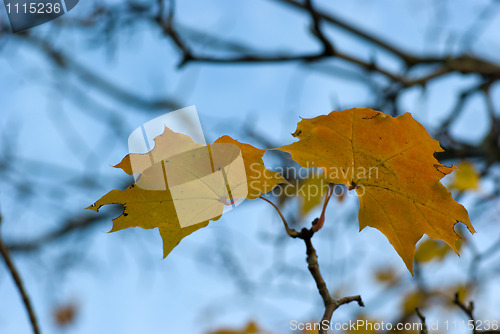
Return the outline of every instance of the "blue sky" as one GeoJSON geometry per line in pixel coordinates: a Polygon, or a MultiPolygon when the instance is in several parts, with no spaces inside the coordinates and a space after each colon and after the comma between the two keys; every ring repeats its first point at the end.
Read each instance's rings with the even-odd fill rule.
{"type": "MultiPolygon", "coordinates": [[[[278,217],[266,203],[257,200],[246,202],[217,221],[187,238],[164,260],[158,230],[131,229],[108,234],[112,221],[101,224],[85,235],[75,234],[68,240],[51,245],[38,254],[15,256],[45,333],[201,333],[223,326],[240,326],[250,319],[258,319],[262,326],[286,334],[289,320],[309,321],[319,314],[321,303],[304,262],[304,246],[297,240],[283,240],[282,256],[289,267],[277,273],[272,271],[276,250],[271,241],[278,240],[283,231],[278,217]],[[77,323],[66,331],[57,329],[51,318],[52,307],[69,300],[79,304],[77,323]],[[221,270],[220,249],[229,249],[237,265],[234,273],[221,270]],[[248,278],[253,291],[245,294],[243,289],[238,274],[248,278]],[[73,248],[72,257],[60,258],[63,249],[73,248]],[[66,260],[69,269],[59,271],[66,260]]],[[[146,112],[111,99],[71,75],[53,68],[37,50],[16,38],[1,36],[0,65],[0,144],[13,149],[13,169],[0,184],[0,207],[3,218],[2,231],[6,241],[28,239],[57,226],[69,215],[83,209],[108,191],[121,186],[128,178],[120,170],[111,168],[127,153],[127,136],[136,128],[165,111],[146,112]],[[52,184],[77,189],[77,174],[88,172],[99,186],[82,192],[72,191],[62,199],[54,200],[52,184]],[[8,184],[33,180],[37,184],[29,201],[16,196],[8,184]],[[118,134],[103,120],[109,115],[118,115],[124,125],[118,134]],[[80,99],[72,98],[79,92],[86,93],[80,99]],[[106,107],[95,109],[94,100],[106,107]]],[[[373,96],[362,83],[327,74],[323,66],[350,67],[338,59],[316,64],[207,65],[196,63],[177,69],[180,56],[170,41],[146,24],[135,30],[119,29],[115,42],[107,47],[94,47],[90,36],[71,28],[62,29],[53,22],[33,29],[30,33],[49,40],[71,57],[122,87],[147,97],[170,96],[185,106],[196,105],[209,142],[225,134],[257,146],[242,130],[247,126],[279,145],[289,143],[299,117],[314,117],[337,108],[362,107],[371,103],[373,96]]],[[[411,51],[444,53],[452,39],[462,36],[486,1],[461,1],[459,6],[445,0],[446,16],[429,1],[412,2],[387,0],[376,2],[361,0],[331,3],[317,0],[318,6],[381,36],[411,51]],[[429,26],[442,28],[437,33],[429,34],[429,26]]],[[[308,32],[308,17],[272,1],[186,0],[177,5],[177,23],[245,44],[262,51],[315,51],[320,47],[308,32]]],[[[368,300],[379,292],[368,280],[369,269],[389,262],[408,276],[403,264],[383,235],[372,228],[359,233],[355,216],[357,199],[351,195],[346,202],[335,204],[328,214],[336,223],[318,234],[317,247],[322,267],[332,289],[351,294],[362,294],[368,300]],[[345,258],[354,258],[354,270],[345,258]]],[[[430,131],[449,113],[458,88],[472,85],[478,77],[451,75],[434,83],[424,91],[420,88],[410,89],[399,103],[430,131]]],[[[18,294],[10,278],[3,274],[0,278],[0,330],[6,333],[29,332],[29,324],[18,294]]],[[[339,49],[367,59],[373,56],[387,68],[397,70],[402,66],[390,56],[380,51],[373,55],[370,46],[340,30],[328,28],[327,32],[339,49]]],[[[465,140],[479,141],[488,123],[487,115],[471,102],[451,130],[465,140]]],[[[481,38],[473,43],[472,50],[492,59],[498,54],[499,18],[491,21],[481,38]]],[[[95,4],[89,1],[81,3],[61,20],[72,21],[95,4]]],[[[335,313],[338,319],[348,319],[354,305],[335,313]]],[[[475,238],[487,240],[491,226],[486,225],[475,238]]],[[[476,304],[489,305],[484,295],[476,304]]],[[[494,98],[500,104],[500,95],[496,86],[494,98]]],[[[388,308],[377,311],[383,319],[388,308]]],[[[436,277],[445,272],[436,267],[436,277]]],[[[449,260],[456,265],[459,257],[449,260]]],[[[212,52],[207,46],[202,52],[212,52]]]]}

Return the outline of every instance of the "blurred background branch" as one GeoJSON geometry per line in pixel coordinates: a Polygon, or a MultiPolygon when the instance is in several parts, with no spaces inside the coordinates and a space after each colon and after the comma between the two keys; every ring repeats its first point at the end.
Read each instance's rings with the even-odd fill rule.
{"type": "MultiPolygon", "coordinates": [[[[64,320],[64,326],[74,326],[75,332],[92,332],[108,323],[113,332],[134,333],[134,324],[146,332],[167,328],[172,332],[206,333],[228,324],[239,328],[253,317],[277,333],[289,333],[288,321],[298,314],[303,322],[313,320],[324,307],[304,265],[302,250],[289,242],[274,211],[260,201],[249,202],[196,236],[187,237],[168,259],[160,262],[159,237],[137,229],[106,234],[121,208],[105,211],[97,216],[84,210],[94,199],[113,188],[122,189],[133,181],[110,168],[127,153],[127,136],[138,126],[169,111],[194,104],[198,106],[208,142],[226,133],[263,148],[277,147],[289,142],[299,116],[307,118],[350,107],[369,107],[397,116],[409,111],[445,149],[435,157],[449,165],[472,164],[480,181],[479,190],[451,188],[455,197],[466,206],[479,234],[465,240],[460,260],[444,246],[423,240],[418,244],[414,279],[401,270],[399,259],[392,258],[386,240],[372,231],[357,232],[357,201],[341,186],[329,206],[327,218],[315,242],[325,283],[335,292],[331,298],[361,294],[366,306],[363,310],[337,310],[334,321],[357,319],[420,322],[416,306],[427,319],[452,315],[459,320],[461,315],[450,301],[459,289],[467,300],[475,300],[477,319],[498,319],[495,297],[499,289],[500,116],[499,1],[418,2],[404,1],[385,6],[361,1],[343,2],[283,0],[223,2],[147,0],[83,2],[68,14],[45,25],[16,34],[11,33],[4,14],[0,23],[0,116],[0,200],[4,216],[3,239],[23,274],[42,328],[59,331],[60,322],[51,318],[60,305],[71,305],[71,321],[64,320]],[[200,301],[193,310],[185,300],[200,301]],[[109,309],[125,317],[114,318],[109,309]]],[[[299,230],[321,214],[321,203],[306,212],[303,199],[272,193],[267,197],[277,205],[290,228],[299,230]]],[[[11,332],[27,330],[17,316],[15,288],[0,275],[1,302],[0,331],[11,332]]],[[[295,173],[299,169],[287,156],[272,151],[266,154],[266,164],[281,170],[289,181],[299,186],[309,178],[295,173]]]]}

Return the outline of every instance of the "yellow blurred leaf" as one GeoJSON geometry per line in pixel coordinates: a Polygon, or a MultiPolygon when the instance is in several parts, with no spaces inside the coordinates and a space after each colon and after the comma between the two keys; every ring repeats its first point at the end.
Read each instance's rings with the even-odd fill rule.
{"type": "MultiPolygon", "coordinates": [[[[422,263],[429,262],[434,260],[438,261],[442,261],[446,255],[453,252],[453,249],[451,248],[445,243],[439,240],[427,238],[418,244],[415,256],[415,260],[422,263]]],[[[457,251],[460,251],[462,243],[457,241],[456,246],[457,251]]]]}
{"type": "Polygon", "coordinates": [[[297,191],[297,195],[299,198],[300,204],[299,208],[300,212],[300,216],[303,217],[308,213],[314,208],[322,203],[324,197],[327,192],[329,187],[329,183],[323,175],[322,171],[315,171],[299,184],[297,191]]]}
{"type": "Polygon", "coordinates": [[[319,330],[314,328],[318,326],[318,322],[311,321],[304,324],[304,329],[300,331],[300,334],[318,334],[319,330]]]}
{"type": "Polygon", "coordinates": [[[254,321],[250,321],[246,326],[245,328],[241,329],[221,329],[213,331],[208,332],[207,334],[270,334],[267,332],[262,331],[254,321]]]}
{"type": "Polygon", "coordinates": [[[380,321],[373,318],[368,317],[367,315],[363,313],[359,313],[357,317],[353,322],[357,324],[356,329],[349,328],[343,333],[349,334],[353,333],[352,334],[356,333],[357,334],[361,333],[366,334],[374,334],[378,333],[377,328],[380,329],[379,327],[382,323],[380,321]]]}
{"type": "Polygon", "coordinates": [[[388,267],[384,268],[381,268],[375,271],[374,275],[376,280],[380,283],[383,283],[388,285],[389,286],[393,286],[399,282],[401,277],[399,276],[393,267],[388,267]]]}
{"type": "Polygon", "coordinates": [[[460,191],[475,190],[479,190],[479,184],[480,176],[476,170],[473,164],[467,161],[463,161],[458,164],[458,169],[455,173],[453,178],[448,188],[460,191]]]}
{"type": "Polygon", "coordinates": [[[424,294],[420,291],[414,291],[409,293],[407,293],[402,302],[402,309],[404,313],[403,314],[404,316],[408,316],[415,313],[415,309],[418,308],[423,308],[425,305],[427,299],[426,298],[424,294]]]}
{"type": "Polygon", "coordinates": [[[453,296],[458,292],[459,301],[467,305],[471,296],[471,288],[469,285],[465,284],[458,284],[447,288],[444,290],[445,300],[448,301],[447,305],[450,309],[454,310],[456,307],[456,303],[455,305],[453,300],[454,300],[453,296]]]}

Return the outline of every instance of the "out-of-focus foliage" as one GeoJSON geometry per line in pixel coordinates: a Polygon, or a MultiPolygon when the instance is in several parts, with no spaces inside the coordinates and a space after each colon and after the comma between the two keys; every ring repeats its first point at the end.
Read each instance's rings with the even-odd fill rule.
{"type": "MultiPolygon", "coordinates": [[[[289,320],[299,318],[318,322],[324,306],[305,265],[304,247],[284,234],[277,213],[259,201],[250,201],[181,243],[166,260],[161,261],[161,239],[156,232],[129,229],[109,235],[105,233],[122,210],[106,206],[98,215],[83,208],[110,189],[126,189],[133,180],[112,168],[127,152],[127,137],[138,125],[171,111],[196,103],[207,138],[214,139],[225,133],[261,148],[275,148],[290,142],[289,133],[299,119],[357,106],[378,110],[395,117],[410,112],[445,149],[434,156],[446,167],[468,161],[480,176],[481,191],[455,189],[454,198],[466,207],[477,233],[461,246],[459,258],[441,244],[432,246],[436,255],[424,252],[428,262],[415,261],[413,278],[403,267],[383,236],[368,229],[358,234],[356,194],[344,190],[329,204],[324,228],[313,238],[326,284],[336,298],[351,294],[361,294],[365,303],[365,318],[412,324],[420,321],[415,312],[404,313],[402,300],[417,290],[424,300],[418,306],[427,319],[461,320],[470,318],[453,300],[457,290],[462,304],[474,301],[473,316],[477,319],[499,319],[497,299],[500,282],[500,204],[500,70],[498,36],[500,29],[500,2],[491,0],[391,1],[390,5],[361,0],[343,2],[282,0],[264,1],[147,0],[83,1],[69,13],[45,25],[16,34],[10,32],[4,7],[0,6],[0,102],[0,195],[1,235],[18,269],[31,299],[43,333],[61,331],[54,320],[53,305],[75,294],[78,298],[77,320],[66,329],[89,334],[106,330],[127,334],[164,331],[199,334],[214,328],[232,328],[233,316],[253,320],[274,334],[289,334],[289,320]]],[[[2,306],[0,332],[13,333],[31,331],[17,288],[10,279],[0,279],[2,306]]],[[[321,214],[321,202],[304,215],[299,203],[271,192],[291,227],[300,230],[321,214]]],[[[285,169],[283,176],[295,185],[304,178],[293,177],[298,165],[275,150],[266,154],[266,166],[285,169]]],[[[335,322],[358,318],[358,305],[349,305],[334,313],[335,322]]],[[[462,223],[454,229],[469,236],[462,223]]],[[[2,265],[0,277],[7,276],[2,265]]]]}
{"type": "Polygon", "coordinates": [[[260,329],[256,322],[252,321],[250,321],[246,326],[245,328],[241,329],[220,329],[213,331],[208,332],[207,334],[271,334],[271,333],[263,331],[260,329]]]}
{"type": "Polygon", "coordinates": [[[449,184],[449,188],[454,190],[463,191],[471,191],[478,190],[479,186],[480,176],[477,171],[473,164],[467,161],[463,161],[458,164],[458,169],[454,175],[453,181],[449,184]]]}

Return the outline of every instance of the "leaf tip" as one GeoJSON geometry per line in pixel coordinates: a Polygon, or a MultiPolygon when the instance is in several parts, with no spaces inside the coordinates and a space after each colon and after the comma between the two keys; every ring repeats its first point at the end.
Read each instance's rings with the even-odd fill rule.
{"type": "MultiPolygon", "coordinates": [[[[163,250],[163,255],[162,259],[164,260],[171,252],[173,249],[173,247],[168,247],[164,245],[163,250]]],[[[165,244],[165,241],[164,242],[165,244]]]]}
{"type": "Polygon", "coordinates": [[[134,174],[133,173],[131,163],[131,159],[130,154],[127,154],[118,164],[111,166],[114,168],[122,169],[124,172],[130,175],[134,174]]]}
{"type": "Polygon", "coordinates": [[[97,212],[98,212],[99,208],[94,202],[93,204],[92,204],[84,209],[89,209],[94,211],[97,212]]]}
{"type": "Polygon", "coordinates": [[[413,267],[413,263],[414,259],[411,260],[413,261],[408,262],[404,261],[406,266],[410,273],[412,277],[415,277],[413,267]]]}

